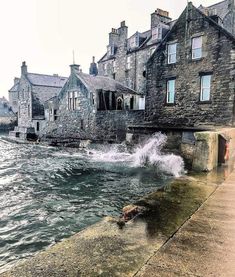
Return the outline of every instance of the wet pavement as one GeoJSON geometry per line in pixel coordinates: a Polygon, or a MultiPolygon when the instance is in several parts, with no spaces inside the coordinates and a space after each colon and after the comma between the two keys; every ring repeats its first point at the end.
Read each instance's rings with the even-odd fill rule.
{"type": "Polygon", "coordinates": [[[135,275],[136,277],[179,276],[224,276],[229,277],[235,276],[235,171],[226,180],[199,209],[180,229],[176,234],[151,257],[144,267],[135,275]]]}
{"type": "Polygon", "coordinates": [[[136,276],[140,277],[161,276],[235,276],[234,260],[235,246],[235,206],[235,172],[231,175],[223,185],[218,185],[227,177],[227,171],[203,175],[177,178],[164,188],[141,199],[134,204],[145,206],[149,212],[130,221],[120,230],[114,218],[108,218],[53,246],[16,266],[7,272],[0,274],[0,277],[47,277],[54,276],[58,277],[99,276],[136,276]]]}

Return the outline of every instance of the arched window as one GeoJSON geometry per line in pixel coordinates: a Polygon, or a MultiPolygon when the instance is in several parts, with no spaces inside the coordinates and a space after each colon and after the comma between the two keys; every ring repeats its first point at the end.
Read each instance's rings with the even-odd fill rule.
{"type": "Polygon", "coordinates": [[[118,97],[117,100],[117,110],[123,110],[123,99],[120,97],[118,97]]]}

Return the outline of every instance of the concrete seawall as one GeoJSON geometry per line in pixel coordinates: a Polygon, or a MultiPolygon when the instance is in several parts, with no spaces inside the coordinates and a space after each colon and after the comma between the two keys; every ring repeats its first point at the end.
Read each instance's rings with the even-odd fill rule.
{"type": "MultiPolygon", "coordinates": [[[[148,213],[129,221],[121,230],[116,223],[116,219],[108,218],[57,244],[23,262],[21,262],[10,270],[4,273],[0,274],[1,277],[20,277],[24,276],[28,277],[37,276],[37,277],[60,276],[134,276],[149,259],[153,258],[167,241],[178,232],[182,226],[216,190],[221,182],[228,176],[226,170],[219,173],[215,172],[208,174],[204,174],[191,177],[182,177],[175,180],[168,186],[139,200],[136,204],[148,208],[148,213]]],[[[143,276],[156,276],[147,274],[143,276]]],[[[163,276],[172,276],[170,275],[160,275],[163,276]]]]}

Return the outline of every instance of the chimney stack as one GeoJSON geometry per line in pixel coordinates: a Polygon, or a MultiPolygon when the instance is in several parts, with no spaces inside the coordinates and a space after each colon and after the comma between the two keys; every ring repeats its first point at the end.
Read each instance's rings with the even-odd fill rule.
{"type": "Polygon", "coordinates": [[[169,12],[167,11],[162,10],[158,8],[158,9],[155,10],[155,12],[151,14],[151,29],[158,26],[160,22],[165,23],[163,24],[167,24],[172,20],[169,16],[169,12]]]}
{"type": "Polygon", "coordinates": [[[23,63],[22,61],[21,71],[21,75],[27,75],[27,66],[25,60],[23,63]]]}
{"type": "Polygon", "coordinates": [[[98,74],[98,70],[97,65],[95,61],[95,57],[93,55],[92,59],[92,63],[90,64],[89,73],[90,75],[97,76],[98,74]]]}

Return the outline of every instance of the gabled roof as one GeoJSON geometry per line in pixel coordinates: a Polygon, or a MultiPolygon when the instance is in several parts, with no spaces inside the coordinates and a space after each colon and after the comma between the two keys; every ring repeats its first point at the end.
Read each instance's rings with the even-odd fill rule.
{"type": "MultiPolygon", "coordinates": [[[[205,15],[205,13],[198,8],[197,8],[190,2],[189,1],[188,5],[192,5],[190,6],[194,9],[203,17],[213,26],[218,30],[220,31],[231,40],[234,42],[235,42],[235,36],[234,36],[224,28],[220,25],[218,24],[212,19],[209,16],[205,15]]],[[[159,44],[155,52],[156,52],[158,48],[165,44],[167,42],[168,38],[175,29],[176,27],[177,29],[177,21],[180,19],[178,19],[174,24],[173,26],[164,38],[159,44]]],[[[182,13],[181,14],[179,18],[184,14],[187,8],[187,5],[186,7],[182,13]]],[[[150,61],[153,59],[154,55],[154,53],[149,59],[148,61],[150,61]]]]}
{"type": "Polygon", "coordinates": [[[28,79],[31,84],[36,86],[40,86],[53,87],[62,88],[66,82],[67,81],[67,77],[63,77],[56,75],[48,75],[32,73],[28,73],[27,76],[28,79]]]}
{"type": "Polygon", "coordinates": [[[137,92],[123,85],[119,82],[118,82],[113,79],[107,77],[99,76],[95,76],[76,71],[75,70],[77,78],[81,80],[81,81],[87,88],[88,89],[94,92],[97,90],[112,91],[120,92],[123,93],[138,94],[137,92]]]}

